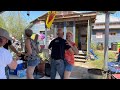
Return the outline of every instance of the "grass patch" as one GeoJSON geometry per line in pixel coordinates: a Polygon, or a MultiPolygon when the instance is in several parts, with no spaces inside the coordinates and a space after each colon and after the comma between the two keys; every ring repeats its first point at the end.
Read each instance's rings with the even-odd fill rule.
{"type": "MultiPolygon", "coordinates": [[[[88,63],[92,65],[94,68],[103,69],[104,63],[104,51],[96,50],[95,51],[96,56],[97,55],[99,59],[97,60],[89,60],[88,63]]],[[[108,62],[113,61],[115,61],[115,57],[116,57],[115,51],[108,51],[108,55],[109,59],[108,57],[108,62]]]]}

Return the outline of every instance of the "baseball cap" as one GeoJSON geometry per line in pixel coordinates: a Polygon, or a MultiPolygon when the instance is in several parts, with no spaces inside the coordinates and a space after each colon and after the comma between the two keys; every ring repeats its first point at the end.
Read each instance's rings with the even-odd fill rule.
{"type": "Polygon", "coordinates": [[[0,27],[0,36],[2,36],[8,39],[8,40],[12,40],[12,39],[9,35],[8,31],[7,31],[4,29],[0,27]]]}

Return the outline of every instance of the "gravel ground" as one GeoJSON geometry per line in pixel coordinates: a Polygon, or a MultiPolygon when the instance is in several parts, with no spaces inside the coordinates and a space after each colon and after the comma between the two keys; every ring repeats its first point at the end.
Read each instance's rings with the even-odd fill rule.
{"type": "MultiPolygon", "coordinates": [[[[86,71],[90,68],[92,68],[87,62],[85,63],[79,62],[75,62],[75,65],[71,74],[70,80],[71,79],[89,79],[89,73],[86,71]]],[[[10,79],[26,79],[26,77],[20,78],[18,76],[14,75],[10,75],[10,79]]],[[[38,79],[50,79],[50,77],[43,76],[45,77],[41,78],[38,79]]],[[[56,79],[60,79],[59,75],[57,73],[56,78],[56,79]]]]}

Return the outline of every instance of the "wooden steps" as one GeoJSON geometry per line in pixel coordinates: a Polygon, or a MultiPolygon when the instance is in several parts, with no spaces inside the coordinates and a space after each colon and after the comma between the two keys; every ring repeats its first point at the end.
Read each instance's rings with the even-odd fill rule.
{"type": "Polygon", "coordinates": [[[75,58],[75,62],[84,62],[84,63],[88,60],[84,59],[79,59],[75,58]]]}
{"type": "Polygon", "coordinates": [[[80,50],[78,55],[74,55],[76,63],[77,62],[86,62],[87,61],[86,58],[86,51],[82,51],[80,50]]]}
{"type": "Polygon", "coordinates": [[[74,55],[74,57],[76,57],[80,58],[85,59],[86,56],[80,55],[74,55]]]}

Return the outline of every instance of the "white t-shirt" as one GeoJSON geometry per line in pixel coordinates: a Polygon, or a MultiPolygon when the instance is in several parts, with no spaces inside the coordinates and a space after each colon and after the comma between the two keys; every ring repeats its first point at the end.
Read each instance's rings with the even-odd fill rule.
{"type": "Polygon", "coordinates": [[[6,79],[5,71],[5,67],[12,62],[12,54],[10,53],[11,52],[6,49],[2,47],[0,47],[0,79],[6,79]]]}

